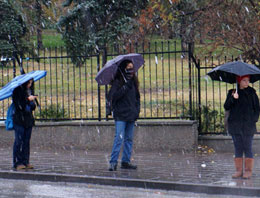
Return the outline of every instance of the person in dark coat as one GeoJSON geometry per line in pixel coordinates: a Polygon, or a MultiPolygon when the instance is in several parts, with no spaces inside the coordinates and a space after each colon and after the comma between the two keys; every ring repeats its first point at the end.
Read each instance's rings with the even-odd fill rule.
{"type": "Polygon", "coordinates": [[[259,100],[257,95],[255,89],[249,86],[250,75],[244,76],[237,76],[238,90],[236,91],[233,89],[229,90],[224,106],[225,110],[229,110],[228,125],[228,131],[231,135],[233,140],[235,151],[235,158],[234,160],[236,169],[236,173],[231,177],[236,178],[242,177],[248,179],[252,176],[253,162],[254,162],[252,148],[252,144],[254,133],[256,133],[256,123],[259,117],[259,100]],[[243,174],[243,153],[245,156],[244,164],[245,171],[243,174]]]}
{"type": "Polygon", "coordinates": [[[133,140],[133,135],[135,122],[139,116],[140,110],[140,95],[138,87],[138,80],[134,72],[133,64],[130,60],[126,60],[121,62],[118,68],[117,74],[111,84],[112,85],[107,98],[107,109],[108,115],[112,111],[113,117],[115,121],[115,134],[113,146],[111,155],[109,171],[115,171],[117,168],[118,159],[122,143],[123,143],[123,151],[121,163],[121,168],[126,169],[135,169],[138,167],[130,163],[132,150],[133,140]],[[110,107],[113,109],[110,111],[110,107]]]}
{"type": "Polygon", "coordinates": [[[13,116],[13,120],[15,133],[15,138],[13,148],[13,166],[16,170],[27,169],[31,169],[34,167],[29,163],[30,151],[30,143],[32,128],[34,125],[34,118],[32,112],[36,107],[34,100],[38,97],[33,95],[33,80],[29,80],[20,86],[14,89],[12,96],[12,99],[15,107],[15,111],[13,116]]]}

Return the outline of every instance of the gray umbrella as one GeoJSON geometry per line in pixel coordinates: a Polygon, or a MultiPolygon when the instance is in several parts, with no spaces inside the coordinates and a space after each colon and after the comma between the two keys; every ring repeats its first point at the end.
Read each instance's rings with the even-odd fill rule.
{"type": "Polygon", "coordinates": [[[258,80],[260,80],[260,69],[253,65],[240,61],[236,61],[232,62],[229,62],[219,66],[211,70],[208,74],[211,78],[213,80],[221,81],[229,83],[236,83],[236,77],[239,76],[250,75],[250,82],[253,83],[258,80]]]}
{"type": "Polygon", "coordinates": [[[100,85],[106,85],[110,83],[114,78],[115,74],[116,75],[118,67],[122,61],[127,60],[133,61],[132,62],[134,66],[134,71],[137,72],[140,67],[144,64],[144,60],[141,54],[131,53],[130,54],[120,55],[111,60],[108,61],[105,65],[98,73],[95,79],[98,83],[100,85]]]}

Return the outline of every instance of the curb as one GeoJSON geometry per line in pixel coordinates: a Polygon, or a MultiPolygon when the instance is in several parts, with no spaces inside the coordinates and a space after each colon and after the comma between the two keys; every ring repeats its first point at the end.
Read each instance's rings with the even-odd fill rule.
{"type": "Polygon", "coordinates": [[[217,185],[198,184],[188,183],[169,182],[152,180],[133,179],[119,178],[108,177],[92,176],[84,175],[84,176],[64,174],[57,174],[31,173],[0,171],[0,178],[7,179],[12,179],[31,180],[38,181],[61,182],[86,183],[102,185],[118,186],[131,187],[166,190],[178,191],[199,193],[229,195],[252,196],[260,196],[260,188],[248,187],[229,187],[217,185]]]}

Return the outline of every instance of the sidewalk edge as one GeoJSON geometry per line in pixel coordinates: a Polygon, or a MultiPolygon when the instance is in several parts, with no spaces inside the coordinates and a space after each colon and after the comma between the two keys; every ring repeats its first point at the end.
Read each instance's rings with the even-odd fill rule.
{"type": "Polygon", "coordinates": [[[0,178],[5,179],[10,179],[33,180],[38,181],[61,182],[86,183],[102,185],[121,186],[128,187],[132,187],[154,189],[167,190],[178,191],[199,193],[214,194],[229,195],[256,196],[260,196],[260,188],[248,187],[231,187],[215,185],[199,184],[187,183],[173,182],[150,180],[134,179],[118,178],[109,177],[91,176],[86,175],[82,176],[78,175],[58,174],[41,173],[33,172],[35,173],[29,172],[16,172],[0,171],[0,178]]]}

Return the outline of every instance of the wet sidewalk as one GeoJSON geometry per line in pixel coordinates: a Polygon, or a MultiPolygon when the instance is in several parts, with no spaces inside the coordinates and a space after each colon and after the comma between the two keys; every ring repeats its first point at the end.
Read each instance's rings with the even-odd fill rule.
{"type": "Polygon", "coordinates": [[[238,179],[232,179],[231,176],[234,171],[233,157],[233,153],[219,153],[209,152],[193,154],[179,153],[147,153],[141,152],[133,153],[133,157],[132,162],[138,166],[138,170],[130,170],[120,169],[120,163],[117,171],[113,172],[108,171],[108,165],[110,156],[109,152],[88,151],[74,150],[37,150],[31,149],[31,162],[36,168],[32,170],[28,170],[16,171],[12,169],[12,150],[9,148],[0,148],[0,177],[14,179],[27,179],[51,181],[80,182],[138,187],[142,187],[172,190],[199,192],[214,194],[226,194],[254,196],[260,196],[260,157],[256,153],[255,160],[255,164],[253,176],[250,180],[238,179]]]}

